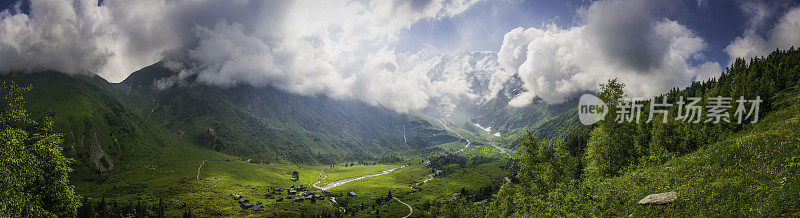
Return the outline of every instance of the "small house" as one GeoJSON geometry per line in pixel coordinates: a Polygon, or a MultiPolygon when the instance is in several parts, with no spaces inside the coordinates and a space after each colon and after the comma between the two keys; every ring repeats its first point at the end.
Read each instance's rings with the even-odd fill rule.
{"type": "Polygon", "coordinates": [[[245,209],[253,207],[254,205],[250,203],[242,203],[240,206],[245,209]]]}
{"type": "Polygon", "coordinates": [[[254,211],[262,211],[265,209],[263,208],[261,203],[257,203],[259,204],[253,205],[251,209],[254,211]]]}
{"type": "Polygon", "coordinates": [[[300,197],[295,197],[293,201],[296,202],[303,202],[304,198],[300,197]]]}
{"type": "Polygon", "coordinates": [[[348,193],[348,196],[353,197],[355,197],[357,194],[356,193],[351,191],[351,192],[348,193]]]}
{"type": "Polygon", "coordinates": [[[294,189],[289,189],[287,193],[290,195],[294,195],[298,192],[294,189]]]}
{"type": "Polygon", "coordinates": [[[283,201],[283,197],[277,197],[276,200],[276,202],[282,202],[283,201]]]}

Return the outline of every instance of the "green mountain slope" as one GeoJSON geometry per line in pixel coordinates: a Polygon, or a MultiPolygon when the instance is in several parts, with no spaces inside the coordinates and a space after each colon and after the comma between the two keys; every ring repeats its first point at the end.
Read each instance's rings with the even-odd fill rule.
{"type": "Polygon", "coordinates": [[[117,85],[122,92],[117,92],[120,99],[124,99],[137,114],[148,122],[168,130],[198,145],[222,152],[266,161],[313,162],[329,163],[345,160],[371,160],[394,151],[421,148],[457,140],[442,130],[436,129],[426,121],[394,112],[385,108],[372,106],[353,100],[337,100],[322,96],[301,96],[287,93],[271,88],[260,88],[245,86],[225,88],[195,84],[178,84],[165,89],[156,89],[154,82],[176,74],[158,63],[133,73],[128,79],[117,85]],[[406,139],[402,138],[405,130],[406,139]]]}
{"type": "Polygon", "coordinates": [[[691,216],[701,214],[712,216],[795,216],[800,214],[800,204],[795,199],[800,190],[800,133],[800,88],[796,87],[783,93],[776,103],[777,110],[764,117],[760,122],[697,151],[671,159],[664,164],[647,166],[630,170],[620,176],[607,179],[568,182],[559,184],[546,195],[534,196],[532,203],[517,207],[516,212],[503,202],[513,200],[513,192],[517,192],[532,184],[513,184],[498,197],[495,207],[487,209],[492,213],[549,214],[581,214],[585,216],[691,216]],[[636,203],[649,194],[660,193],[674,191],[679,193],[679,199],[667,205],[655,205],[647,206],[636,203]]]}
{"type": "Polygon", "coordinates": [[[73,167],[78,180],[103,180],[110,171],[125,171],[132,161],[149,158],[157,154],[157,149],[174,143],[159,129],[143,122],[111,94],[115,87],[99,77],[77,76],[70,76],[55,72],[43,72],[21,75],[19,79],[20,84],[32,85],[32,91],[25,96],[29,111],[33,117],[53,116],[55,122],[54,129],[64,135],[64,155],[76,160],[73,167]]]}
{"type": "MultiPolygon", "coordinates": [[[[535,129],[521,141],[524,148],[516,181],[509,183],[486,205],[476,207],[457,201],[443,201],[436,204],[431,213],[448,216],[656,216],[719,216],[726,217],[759,216],[800,216],[800,206],[795,198],[800,189],[800,109],[800,50],[793,49],[776,51],[766,57],[754,58],[749,61],[738,59],[719,78],[704,82],[698,82],[683,90],[674,90],[662,96],[675,103],[679,97],[696,96],[707,99],[719,96],[753,99],[758,95],[763,100],[758,123],[719,123],[683,123],[676,121],[632,124],[603,121],[593,126],[585,141],[572,144],[563,140],[535,140],[540,131],[535,129]],[[675,201],[664,205],[639,205],[639,201],[648,195],[675,191],[679,196],[675,201]]],[[[562,130],[577,129],[563,119],[553,119],[541,123],[540,128],[551,129],[548,123],[563,124],[555,134],[565,134],[562,130]]],[[[613,86],[604,86],[601,97],[621,91],[613,86]]],[[[672,106],[669,113],[675,115],[678,106],[672,106]]]]}

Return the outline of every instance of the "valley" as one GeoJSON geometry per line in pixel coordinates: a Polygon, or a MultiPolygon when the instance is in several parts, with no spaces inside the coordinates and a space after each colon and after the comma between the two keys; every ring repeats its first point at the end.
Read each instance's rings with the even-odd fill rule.
{"type": "Polygon", "coordinates": [[[473,128],[475,124],[446,117],[438,118],[423,114],[394,115],[379,108],[339,101],[288,95],[272,90],[272,100],[265,99],[247,88],[218,89],[211,87],[176,87],[162,91],[149,89],[153,81],[172,74],[158,63],[131,75],[129,79],[119,84],[110,84],[98,78],[68,76],[53,71],[26,75],[21,80],[36,87],[30,98],[33,116],[40,116],[49,108],[56,107],[56,129],[64,132],[68,146],[64,153],[76,160],[71,178],[76,190],[89,203],[101,201],[127,208],[137,205],[160,205],[166,215],[194,214],[200,216],[312,216],[340,214],[359,216],[380,213],[387,217],[419,216],[428,213],[424,208],[432,201],[450,199],[466,190],[496,187],[512,172],[504,168],[513,154],[487,141],[491,133],[473,128]],[[234,93],[247,101],[210,102],[208,97],[223,95],[234,93]],[[340,119],[347,126],[369,126],[369,128],[345,127],[349,131],[339,131],[340,125],[330,127],[310,125],[328,123],[327,119],[340,119]],[[233,193],[264,209],[254,211],[230,199],[233,193]],[[302,192],[313,193],[322,197],[313,201],[297,198],[302,192]],[[265,110],[263,107],[302,107],[302,110],[265,110]],[[268,136],[266,145],[253,139],[268,136]],[[303,191],[287,192],[293,187],[303,187],[303,191]],[[302,105],[274,105],[276,101],[302,105]],[[384,146],[367,146],[361,143],[380,143],[384,146]],[[282,147],[282,143],[290,143],[294,146],[282,147]],[[181,117],[195,117],[189,121],[181,117]],[[296,171],[299,178],[292,179],[296,171]]]}
{"type": "Polygon", "coordinates": [[[800,217],[800,4],[800,0],[763,1],[643,0],[494,1],[476,0],[300,0],[278,1],[248,0],[135,1],[105,0],[13,0],[0,2],[0,217],[77,217],[84,218],[177,217],[406,217],[800,217]]]}
{"type": "MultiPolygon", "coordinates": [[[[136,80],[144,75],[152,77],[172,75],[158,64],[134,73],[125,83],[113,84],[96,77],[76,77],[53,72],[25,74],[19,80],[33,87],[29,100],[32,117],[53,116],[55,130],[63,134],[65,156],[74,159],[70,181],[86,205],[108,205],[121,213],[208,216],[327,217],[402,217],[465,216],[472,214],[521,213],[516,204],[573,204],[570,209],[593,206],[548,197],[586,192],[621,202],[635,200],[641,196],[676,186],[683,194],[729,189],[705,185],[697,182],[716,179],[714,184],[740,187],[743,183],[723,182],[713,175],[699,173],[696,181],[682,177],[669,183],[644,176],[666,179],[675,169],[689,175],[699,172],[694,167],[720,172],[733,170],[726,165],[696,165],[709,158],[721,159],[739,158],[743,155],[731,156],[725,152],[745,152],[723,143],[750,146],[740,143],[767,137],[758,129],[769,129],[769,135],[783,135],[776,146],[772,140],[768,148],[752,147],[751,151],[763,152],[750,161],[766,161],[780,149],[791,151],[797,132],[790,130],[797,119],[796,99],[797,88],[788,88],[775,95],[774,109],[759,124],[739,130],[728,130],[732,136],[693,150],[675,150],[667,156],[645,156],[633,170],[613,177],[591,177],[589,155],[600,128],[578,124],[577,109],[535,104],[525,108],[493,107],[498,102],[487,102],[479,117],[465,113],[452,113],[448,116],[420,113],[397,114],[381,108],[343,100],[291,95],[275,90],[256,88],[174,87],[167,90],[149,89],[152,84],[136,80]],[[537,187],[554,195],[529,194],[517,199],[513,194],[537,191],[526,187],[537,187]],[[495,116],[526,110],[535,110],[536,116],[495,116]],[[239,96],[225,101],[214,101],[210,99],[230,95],[239,96]],[[604,189],[615,189],[620,195],[599,194],[604,189]],[[530,197],[546,198],[550,201],[526,201],[530,197]],[[531,123],[529,128],[514,128],[522,122],[531,123]],[[625,189],[633,182],[640,188],[625,189]]],[[[586,209],[606,215],[624,213],[658,214],[671,209],[628,206],[586,209]]],[[[707,134],[717,134],[705,127],[673,127],[673,131],[699,128],[707,134]]],[[[764,176],[785,175],[785,170],[758,172],[764,176]]],[[[641,128],[609,123],[622,132],[641,128]]],[[[749,172],[759,164],[743,162],[749,172]]],[[[705,199],[691,194],[682,198],[705,199]]],[[[787,191],[774,190],[779,198],[787,191]]],[[[655,152],[633,148],[625,151],[655,152]]],[[[792,187],[794,180],[780,181],[792,187]]],[[[569,198],[586,198],[580,194],[569,198]]],[[[691,134],[685,140],[695,140],[691,134]]],[[[583,199],[593,203],[598,199],[583,199]]]]}

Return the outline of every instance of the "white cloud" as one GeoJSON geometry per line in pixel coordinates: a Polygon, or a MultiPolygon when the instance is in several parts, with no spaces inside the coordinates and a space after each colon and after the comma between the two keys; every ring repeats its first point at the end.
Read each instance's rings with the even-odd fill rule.
{"type": "Polygon", "coordinates": [[[494,88],[490,82],[493,75],[502,73],[497,58],[497,53],[492,51],[483,51],[463,52],[453,55],[449,55],[422,51],[408,57],[400,58],[410,63],[415,63],[412,69],[408,70],[408,74],[413,76],[415,81],[424,87],[425,93],[429,93],[431,100],[428,105],[429,112],[443,116],[451,115],[456,112],[466,110],[492,98],[490,90],[494,88]]]}
{"type": "Polygon", "coordinates": [[[500,64],[507,72],[495,75],[494,83],[501,83],[517,73],[523,81],[526,91],[514,98],[509,104],[515,106],[527,106],[536,95],[552,105],[563,102],[565,98],[584,90],[597,90],[599,84],[616,77],[626,85],[626,92],[633,97],[648,97],[667,91],[672,88],[686,86],[696,78],[708,78],[721,72],[719,64],[712,62],[703,63],[698,66],[690,64],[694,61],[702,61],[702,52],[706,46],[706,42],[683,25],[665,18],[657,19],[650,12],[653,7],[652,2],[620,0],[596,2],[579,12],[585,24],[569,28],[560,28],[554,25],[549,25],[543,28],[514,29],[505,35],[503,43],[498,55],[500,64]]]}
{"type": "MultiPolygon", "coordinates": [[[[308,95],[323,94],[339,98],[353,98],[375,105],[381,105],[403,112],[424,107],[432,96],[438,96],[426,82],[425,76],[399,71],[398,56],[406,56],[393,51],[399,35],[419,20],[448,18],[466,11],[479,0],[363,1],[282,1],[220,0],[166,1],[160,0],[128,1],[106,0],[99,7],[96,0],[32,0],[29,15],[12,10],[3,11],[0,15],[0,67],[14,66],[24,69],[50,69],[70,73],[94,73],[114,82],[121,81],[134,71],[166,58],[172,67],[185,66],[178,79],[196,75],[199,82],[223,86],[241,85],[272,86],[294,93],[308,95]]],[[[159,81],[159,87],[164,88],[176,81],[159,81]]]]}
{"type": "Polygon", "coordinates": [[[778,20],[774,27],[767,33],[766,38],[758,34],[756,29],[764,19],[766,12],[755,13],[751,13],[751,25],[742,36],[737,37],[731,44],[726,47],[725,51],[728,53],[732,60],[741,57],[747,59],[753,57],[767,54],[773,51],[777,48],[786,49],[800,45],[800,6],[790,10],[778,20]]]}

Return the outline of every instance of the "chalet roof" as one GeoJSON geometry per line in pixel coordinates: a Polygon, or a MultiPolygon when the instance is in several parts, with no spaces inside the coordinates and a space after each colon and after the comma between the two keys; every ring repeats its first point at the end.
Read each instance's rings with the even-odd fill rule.
{"type": "Polygon", "coordinates": [[[248,208],[253,207],[254,205],[250,203],[244,203],[240,205],[243,206],[241,207],[248,208]]]}

